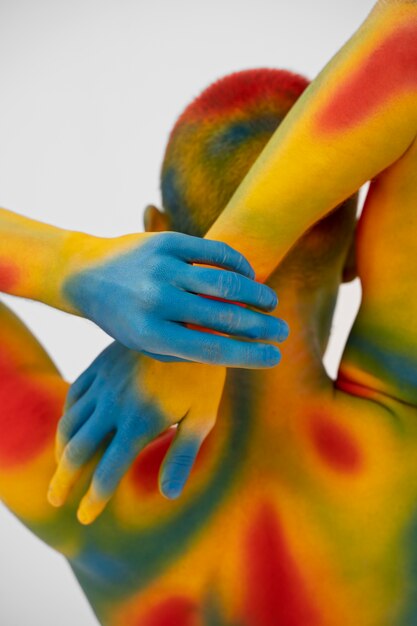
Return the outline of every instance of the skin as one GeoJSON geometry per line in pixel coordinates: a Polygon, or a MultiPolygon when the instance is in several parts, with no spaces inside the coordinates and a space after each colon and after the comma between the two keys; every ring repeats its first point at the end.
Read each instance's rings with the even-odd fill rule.
{"type": "MultiPolygon", "coordinates": [[[[11,403],[5,432],[14,432],[1,454],[0,491],[5,502],[30,529],[65,554],[102,624],[114,626],[162,626],[173,623],[183,626],[306,626],[408,626],[415,622],[417,610],[415,587],[416,465],[416,411],[413,382],[415,339],[413,322],[417,312],[413,296],[415,252],[413,224],[417,192],[414,177],[417,155],[414,145],[376,179],[356,232],[357,266],[363,289],[363,300],[343,356],[336,382],[328,378],[322,364],[335,301],[350,243],[353,221],[332,263],[323,267],[319,256],[304,267],[299,262],[310,242],[306,234],[270,278],[270,286],[280,292],[281,312],[290,322],[292,331],[281,370],[229,371],[216,423],[204,445],[183,497],[173,502],[162,499],[157,488],[157,472],[174,433],[162,435],[139,456],[101,517],[91,526],[79,526],[74,519],[78,498],[89,482],[94,463],[85,469],[65,508],[53,509],[43,497],[54,462],[54,431],[68,389],[31,335],[3,309],[1,343],[6,359],[0,388],[11,403]],[[21,394],[9,394],[11,384],[22,390],[24,380],[44,392],[44,397],[22,407],[21,394]],[[26,436],[26,431],[35,423],[44,425],[42,443],[26,436]],[[21,441],[32,444],[22,459],[21,441]],[[25,489],[30,476],[32,490],[25,489]]],[[[371,16],[369,26],[390,20],[393,28],[416,13],[414,5],[394,4],[371,16]]],[[[275,207],[282,225],[292,214],[282,211],[284,201],[277,195],[275,207]]],[[[333,169],[336,179],[343,164],[335,160],[333,169]]],[[[154,387],[164,384],[154,368],[154,387]]],[[[391,130],[385,144],[399,139],[391,130]]],[[[179,368],[185,364],[159,364],[179,368]]]]}
{"type": "Polygon", "coordinates": [[[106,239],[64,230],[23,217],[0,208],[0,229],[2,244],[0,255],[0,291],[40,301],[65,311],[83,316],[93,321],[126,347],[162,360],[196,360],[245,367],[271,367],[279,361],[279,351],[265,343],[276,340],[279,324],[272,326],[268,316],[261,313],[276,308],[276,296],[269,288],[254,281],[254,273],[245,257],[222,242],[205,241],[178,233],[142,233],[106,239]],[[261,311],[241,309],[230,302],[216,302],[207,298],[203,300],[197,294],[231,300],[223,284],[223,269],[228,270],[237,287],[236,300],[240,305],[249,305],[261,311]],[[208,329],[224,332],[226,336],[203,333],[199,330],[185,327],[184,323],[200,321],[208,329]],[[250,345],[241,341],[232,341],[227,335],[258,339],[250,345]],[[211,269],[210,275],[191,265],[198,262],[208,264],[211,269]]]}
{"type": "MultiPolygon", "coordinates": [[[[286,117],[224,210],[206,235],[238,249],[251,263],[259,281],[266,281],[302,234],[368,181],[373,179],[365,209],[365,215],[378,211],[378,228],[383,232],[393,232],[384,215],[394,211],[383,208],[393,202],[386,199],[401,193],[401,207],[408,199],[408,183],[395,181],[407,178],[401,168],[411,167],[417,129],[417,58],[414,42],[417,35],[417,5],[413,2],[378,2],[363,25],[306,90],[286,117]]],[[[414,318],[405,306],[399,312],[397,302],[408,301],[415,284],[407,254],[414,254],[405,246],[398,246],[387,255],[385,240],[378,249],[378,268],[364,252],[359,258],[363,291],[362,307],[353,332],[356,338],[348,352],[352,364],[345,378],[390,394],[414,400],[413,362],[409,363],[407,393],[403,381],[392,383],[393,378],[403,376],[403,358],[414,339],[414,318]],[[386,287],[381,295],[374,287],[382,283],[386,287]],[[395,327],[390,318],[396,309],[395,327]]],[[[162,467],[161,490],[167,496],[180,495],[188,475],[184,470],[184,455],[189,469],[205,435],[213,426],[213,408],[205,389],[207,377],[217,378],[216,389],[212,388],[213,397],[220,397],[224,374],[196,364],[187,389],[184,377],[175,364],[155,364],[142,359],[136,377],[137,389],[146,390],[146,402],[136,401],[136,412],[149,427],[139,437],[133,436],[134,447],[113,455],[104,475],[111,473],[121,476],[147,441],[154,436],[152,415],[147,408],[158,404],[160,424],[180,423],[192,431],[187,415],[197,424],[194,437],[187,437],[171,453],[169,477],[162,467]],[[196,398],[206,398],[207,406],[202,405],[196,398]]],[[[59,464],[51,484],[50,501],[61,506],[70,485],[75,482],[80,463],[92,455],[79,455],[73,463],[72,439],[80,420],[76,407],[64,416],[57,443],[59,464]]],[[[81,504],[80,518],[90,524],[104,509],[117,484],[108,484],[97,475],[81,504]]],[[[100,412],[92,417],[98,425],[78,434],[75,448],[94,450],[101,443],[100,412]]],[[[86,394],[90,402],[99,403],[97,387],[91,387],[86,394]]],[[[401,227],[408,230],[413,219],[409,215],[401,227]]]]}
{"type": "MultiPolygon", "coordinates": [[[[350,242],[353,220],[333,265],[315,276],[316,289],[306,289],[305,274],[297,262],[308,240],[302,241],[274,276],[274,287],[282,296],[282,308],[290,320],[293,330],[281,370],[229,370],[217,422],[205,442],[182,498],[168,502],[158,491],[158,469],[174,435],[171,430],[149,445],[125,476],[113,499],[95,524],[81,527],[74,518],[78,499],[90,479],[94,463],[85,469],[65,508],[53,509],[43,495],[54,463],[54,433],[68,387],[28,331],[5,308],[1,308],[2,383],[3,407],[7,397],[16,403],[0,414],[8,426],[0,454],[0,492],[5,503],[31,531],[66,556],[101,624],[114,626],[221,625],[233,626],[312,625],[399,625],[412,623],[416,607],[413,531],[415,520],[415,476],[417,460],[415,407],[362,387],[359,393],[345,390],[341,374],[335,384],[326,376],[321,360],[330,328],[334,301],[350,242]],[[9,394],[15,385],[20,394],[9,394]]],[[[374,222],[367,237],[356,242],[369,248],[374,238],[374,222]]],[[[341,373],[348,362],[343,357],[341,373]]]]}

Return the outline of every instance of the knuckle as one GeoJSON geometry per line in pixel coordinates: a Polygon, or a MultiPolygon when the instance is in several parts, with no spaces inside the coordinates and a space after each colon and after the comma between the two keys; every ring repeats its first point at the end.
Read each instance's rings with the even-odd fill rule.
{"type": "Polygon", "coordinates": [[[222,256],[222,259],[223,263],[227,263],[230,259],[230,258],[235,256],[235,252],[233,248],[228,244],[224,243],[220,243],[220,252],[222,256]]]}
{"type": "Polygon", "coordinates": [[[172,243],[173,239],[170,233],[158,233],[157,238],[156,236],[155,241],[160,250],[164,250],[168,249],[172,243]]]}
{"type": "Polygon", "coordinates": [[[113,478],[114,481],[114,464],[109,461],[107,463],[100,466],[96,470],[94,478],[94,482],[104,489],[108,489],[111,484],[113,478]]]}
{"type": "Polygon", "coordinates": [[[132,415],[125,419],[123,426],[119,431],[119,442],[120,450],[123,450],[123,454],[124,458],[135,456],[137,452],[140,448],[143,437],[148,434],[148,425],[142,418],[132,415]]]}
{"type": "Polygon", "coordinates": [[[58,423],[58,425],[57,429],[60,436],[66,437],[69,433],[71,429],[71,423],[69,417],[66,415],[62,417],[58,423]]]}
{"type": "Polygon", "coordinates": [[[190,454],[181,453],[183,454],[177,454],[166,464],[170,469],[174,469],[178,468],[182,469],[186,468],[186,469],[190,468],[194,461],[194,456],[190,454]]]}
{"type": "Polygon", "coordinates": [[[241,328],[242,316],[240,312],[234,310],[229,307],[222,307],[219,312],[219,322],[221,326],[225,331],[229,333],[237,331],[241,328]]]}
{"type": "Polygon", "coordinates": [[[204,341],[202,345],[202,351],[203,357],[207,362],[212,363],[216,363],[220,361],[222,356],[222,350],[220,344],[214,341],[209,339],[204,341]]]}
{"type": "Polygon", "coordinates": [[[254,347],[250,342],[238,348],[240,349],[235,354],[236,361],[244,365],[251,364],[254,362],[254,351],[255,353],[254,347]]]}
{"type": "Polygon", "coordinates": [[[145,310],[153,310],[161,306],[164,300],[164,291],[161,284],[156,281],[154,282],[148,280],[142,285],[141,292],[141,299],[145,310]]]}
{"type": "Polygon", "coordinates": [[[159,247],[162,252],[169,253],[173,252],[182,244],[183,240],[183,235],[180,233],[167,232],[163,233],[159,233],[158,236],[159,243],[159,247]]]}
{"type": "Polygon", "coordinates": [[[220,289],[223,294],[228,298],[232,298],[237,296],[239,292],[239,281],[234,273],[225,271],[219,276],[220,289]]]}
{"type": "Polygon", "coordinates": [[[259,339],[274,339],[278,336],[280,327],[279,322],[273,317],[269,316],[265,314],[256,314],[256,316],[253,320],[253,326],[251,330],[250,338],[259,339]]]}
{"type": "MultiPolygon", "coordinates": [[[[204,284],[212,289],[214,289],[218,290],[218,279],[216,275],[216,270],[212,269],[202,269],[201,271],[200,269],[200,274],[202,281],[204,284]]],[[[193,272],[192,268],[190,274],[193,272]]]]}
{"type": "Polygon", "coordinates": [[[65,451],[65,458],[67,462],[71,465],[76,466],[82,464],[85,457],[85,447],[82,442],[70,442],[67,447],[65,451]]]}

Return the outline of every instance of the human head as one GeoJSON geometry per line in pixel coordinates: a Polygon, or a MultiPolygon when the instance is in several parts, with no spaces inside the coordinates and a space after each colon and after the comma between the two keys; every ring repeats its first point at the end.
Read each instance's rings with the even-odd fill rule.
{"type": "MultiPolygon", "coordinates": [[[[220,79],[208,87],[182,113],[171,132],[162,167],[161,182],[163,213],[149,206],[144,218],[150,230],[174,230],[196,236],[203,236],[218,217],[280,123],[309,84],[302,76],[284,70],[272,69],[257,69],[237,72],[220,79]]],[[[304,265],[316,276],[319,266],[328,267],[346,244],[352,233],[356,203],[348,202],[312,229],[300,242],[285,261],[287,269],[302,270],[306,280],[304,265]]]]}

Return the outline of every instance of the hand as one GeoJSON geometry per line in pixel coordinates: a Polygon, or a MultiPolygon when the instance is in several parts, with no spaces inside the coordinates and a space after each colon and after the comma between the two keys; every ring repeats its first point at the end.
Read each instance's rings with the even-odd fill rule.
{"type": "Polygon", "coordinates": [[[159,481],[161,493],[169,498],[176,498],[181,494],[202,443],[214,425],[223,390],[226,371],[224,367],[182,363],[162,363],[130,351],[115,342],[104,351],[70,388],[64,414],[59,423],[56,444],[58,467],[50,485],[48,499],[55,507],[63,504],[85,465],[91,459],[107,437],[113,435],[93,475],[91,486],[81,502],[78,512],[79,521],[88,525],[101,513],[114,493],[121,479],[142,449],[156,437],[174,424],[178,424],[177,433],[161,467],[159,481]]]}
{"type": "Polygon", "coordinates": [[[272,311],[277,305],[276,293],[268,287],[254,281],[254,271],[242,255],[225,244],[182,234],[167,232],[126,236],[111,240],[90,238],[73,241],[72,248],[77,248],[76,262],[63,287],[64,295],[82,315],[92,320],[126,347],[163,360],[167,358],[239,367],[271,367],[279,361],[278,349],[261,341],[277,341],[288,333],[285,323],[270,316],[234,304],[201,297],[197,294],[231,301],[266,311],[272,311]],[[250,343],[185,327],[187,323],[235,336],[258,340],[250,343]],[[193,263],[215,265],[226,269],[218,269],[194,266],[193,263]]]}

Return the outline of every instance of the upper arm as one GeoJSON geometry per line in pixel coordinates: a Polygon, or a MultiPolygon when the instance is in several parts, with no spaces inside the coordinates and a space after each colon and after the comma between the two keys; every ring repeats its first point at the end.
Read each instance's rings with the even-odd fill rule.
{"type": "Polygon", "coordinates": [[[242,252],[255,267],[259,279],[265,279],[276,267],[288,251],[304,232],[364,184],[401,158],[414,140],[417,130],[417,5],[404,2],[399,5],[379,6],[311,84],[284,120],[221,215],[207,234],[210,238],[223,240],[242,252]]]}
{"type": "Polygon", "coordinates": [[[55,468],[54,445],[56,426],[61,415],[68,387],[51,360],[32,334],[12,312],[0,303],[0,499],[23,523],[49,544],[63,551],[71,536],[74,540],[77,527],[74,507],[69,507],[65,510],[54,509],[47,501],[46,496],[49,483],[55,468]]]}
{"type": "Polygon", "coordinates": [[[356,241],[357,268],[362,286],[362,300],[359,312],[349,337],[339,372],[340,378],[356,381],[412,404],[417,404],[417,248],[415,244],[417,229],[417,185],[415,175],[417,168],[417,141],[405,155],[372,183],[357,230],[356,241]]]}

